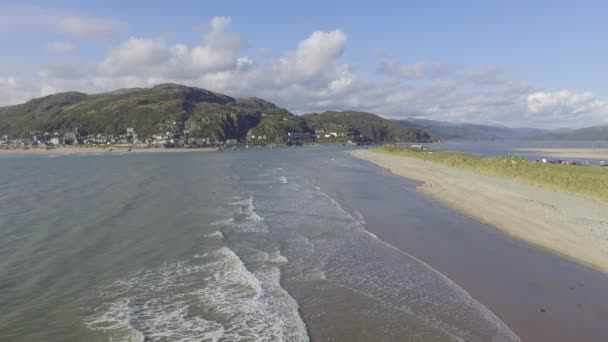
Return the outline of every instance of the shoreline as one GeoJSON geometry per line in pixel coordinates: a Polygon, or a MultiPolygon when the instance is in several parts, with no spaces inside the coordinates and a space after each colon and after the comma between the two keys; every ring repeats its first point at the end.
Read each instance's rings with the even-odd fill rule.
{"type": "Polygon", "coordinates": [[[372,196],[361,196],[358,190],[349,191],[348,202],[366,221],[366,229],[382,240],[425,263],[447,277],[496,315],[504,323],[523,341],[553,342],[570,341],[608,341],[608,330],[605,324],[608,314],[608,299],[605,295],[605,290],[608,286],[608,275],[511,236],[494,227],[479,221],[417,191],[420,182],[391,173],[385,168],[364,160],[352,157],[377,171],[365,175],[377,190],[374,194],[381,194],[381,200],[372,196]]]}
{"type": "Polygon", "coordinates": [[[0,149],[0,155],[19,154],[46,155],[61,155],[98,153],[109,154],[142,153],[172,153],[195,152],[215,152],[219,149],[215,147],[195,148],[136,148],[114,147],[103,148],[97,147],[62,147],[60,148],[54,148],[50,149],[42,148],[18,149],[0,149]]]}
{"type": "Polygon", "coordinates": [[[490,225],[512,237],[608,274],[608,205],[573,195],[544,189],[511,180],[496,178],[413,158],[385,154],[363,150],[348,152],[353,156],[373,163],[386,169],[393,174],[421,182],[418,187],[419,191],[443,204],[479,221],[490,225]]]}
{"type": "Polygon", "coordinates": [[[534,152],[547,155],[547,156],[565,158],[590,159],[608,159],[608,149],[571,148],[519,148],[514,151],[530,152],[534,152]]]}

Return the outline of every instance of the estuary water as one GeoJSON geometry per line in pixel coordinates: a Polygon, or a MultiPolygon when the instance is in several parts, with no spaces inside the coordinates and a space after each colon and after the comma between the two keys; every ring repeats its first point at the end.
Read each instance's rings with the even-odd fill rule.
{"type": "Polygon", "coordinates": [[[552,160],[562,159],[566,160],[570,160],[582,163],[599,164],[601,159],[561,158],[555,158],[530,149],[608,149],[608,141],[537,141],[515,140],[479,141],[459,141],[458,140],[440,143],[426,144],[433,149],[469,153],[485,156],[492,156],[515,155],[521,156],[529,160],[539,160],[545,158],[552,160]]]}
{"type": "Polygon", "coordinates": [[[363,196],[369,205],[381,208],[390,201],[410,202],[411,219],[422,223],[427,217],[453,222],[455,230],[460,222],[453,212],[416,204],[419,197],[412,183],[382,176],[382,169],[351,157],[342,148],[316,148],[254,149],[216,153],[152,153],[113,155],[0,156],[0,341],[298,341],[319,340],[352,341],[516,341],[520,340],[497,316],[451,280],[423,262],[373,235],[357,204],[363,196]],[[387,187],[391,189],[391,197],[385,196],[387,187]]]}

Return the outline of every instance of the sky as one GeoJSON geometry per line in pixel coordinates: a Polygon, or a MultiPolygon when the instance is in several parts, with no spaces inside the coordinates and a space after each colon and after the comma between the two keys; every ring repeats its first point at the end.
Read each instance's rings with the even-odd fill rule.
{"type": "Polygon", "coordinates": [[[0,0],[0,106],[21,103],[33,98],[65,91],[96,93],[131,87],[148,87],[161,83],[171,82],[204,88],[236,97],[260,97],[298,114],[331,110],[355,110],[372,112],[388,118],[420,118],[456,122],[469,122],[516,127],[575,128],[608,123],[608,20],[608,1],[315,1],[130,1],[10,1],[0,0]]]}

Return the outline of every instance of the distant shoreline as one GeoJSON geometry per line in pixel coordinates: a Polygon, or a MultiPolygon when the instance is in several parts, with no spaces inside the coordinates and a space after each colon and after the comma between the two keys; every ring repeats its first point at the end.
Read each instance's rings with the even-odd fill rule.
{"type": "Polygon", "coordinates": [[[219,150],[215,147],[197,148],[134,148],[112,147],[105,148],[95,147],[60,147],[51,149],[41,148],[33,148],[25,149],[21,148],[7,149],[0,149],[0,154],[27,154],[50,155],[55,155],[60,154],[65,155],[72,154],[103,153],[112,154],[135,153],[169,153],[192,152],[214,152],[219,150]]]}
{"type": "Polygon", "coordinates": [[[601,149],[579,148],[520,148],[515,151],[538,152],[536,153],[544,154],[548,156],[564,158],[594,159],[608,159],[608,149],[601,149]]]}
{"type": "Polygon", "coordinates": [[[608,222],[608,204],[599,202],[573,195],[544,189],[513,180],[491,177],[464,170],[414,158],[375,152],[368,150],[350,151],[353,156],[369,161],[382,167],[397,175],[422,182],[418,189],[423,193],[475,219],[491,225],[513,237],[566,257],[608,274],[608,228],[604,222],[608,222]]]}

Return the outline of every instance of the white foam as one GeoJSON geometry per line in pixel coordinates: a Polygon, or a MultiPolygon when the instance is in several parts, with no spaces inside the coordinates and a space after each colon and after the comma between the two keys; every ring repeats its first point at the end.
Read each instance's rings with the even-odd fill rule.
{"type": "Polygon", "coordinates": [[[268,260],[273,263],[280,264],[285,264],[289,262],[289,261],[285,256],[281,255],[280,251],[278,250],[275,251],[269,254],[269,258],[268,260]]]}
{"type": "Polygon", "coordinates": [[[375,239],[378,239],[377,235],[374,234],[367,230],[363,230],[364,232],[365,233],[375,239]]]}
{"type": "Polygon", "coordinates": [[[223,226],[230,225],[234,223],[234,218],[230,217],[230,218],[223,219],[215,221],[210,223],[211,226],[223,226]]]}
{"type": "Polygon", "coordinates": [[[270,264],[279,265],[288,263],[290,261],[286,257],[281,254],[279,250],[274,251],[269,253],[248,247],[247,252],[251,254],[246,259],[247,262],[250,263],[252,262],[262,264],[270,264]]]}
{"type": "Polygon", "coordinates": [[[351,289],[413,315],[426,322],[429,326],[447,333],[456,339],[465,340],[473,339],[473,335],[481,331],[493,335],[493,339],[499,341],[520,341],[517,336],[487,308],[471,297],[468,293],[439,272],[412,256],[381,240],[377,236],[365,229],[366,223],[361,213],[355,210],[346,210],[334,198],[319,190],[315,184],[309,181],[310,197],[300,193],[298,198],[305,198],[306,202],[301,203],[305,208],[300,210],[330,217],[332,226],[340,237],[315,239],[312,249],[305,248],[307,243],[296,238],[288,239],[290,255],[296,253],[306,262],[299,264],[297,258],[291,258],[290,271],[298,280],[324,279],[328,277],[331,282],[351,289]],[[388,266],[387,262],[400,259],[404,260],[388,266]]]}
{"type": "MultiPolygon", "coordinates": [[[[143,337],[173,341],[309,341],[305,327],[298,313],[297,303],[280,285],[280,272],[277,266],[264,266],[252,273],[231,249],[223,247],[216,250],[199,254],[198,259],[167,264],[157,269],[145,270],[124,281],[116,282],[102,292],[103,303],[94,309],[92,314],[85,319],[86,326],[90,329],[103,332],[122,341],[126,335],[143,341],[143,337]]],[[[279,252],[275,257],[281,259],[279,252]]]]}
{"type": "MultiPolygon", "coordinates": [[[[204,237],[211,238],[218,238],[223,239],[224,237],[223,233],[220,231],[214,231],[214,232],[204,235],[204,237]]],[[[216,225],[219,223],[213,222],[212,225],[216,225]]]]}
{"type": "Polygon", "coordinates": [[[251,232],[268,233],[268,227],[264,222],[264,218],[259,215],[255,210],[254,202],[254,198],[252,195],[245,198],[237,198],[232,201],[227,203],[229,210],[228,215],[231,217],[215,222],[211,225],[222,226],[228,229],[234,229],[240,232],[251,232]]]}
{"type": "Polygon", "coordinates": [[[281,176],[279,178],[279,182],[283,184],[287,184],[288,182],[286,178],[287,177],[281,176]]]}
{"type": "Polygon", "coordinates": [[[353,218],[357,221],[363,226],[365,226],[367,225],[365,220],[363,216],[358,210],[354,209],[353,210],[353,218]]]}

